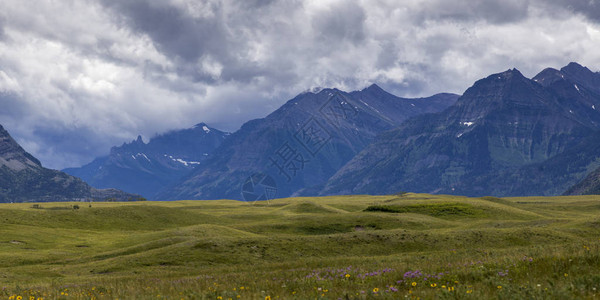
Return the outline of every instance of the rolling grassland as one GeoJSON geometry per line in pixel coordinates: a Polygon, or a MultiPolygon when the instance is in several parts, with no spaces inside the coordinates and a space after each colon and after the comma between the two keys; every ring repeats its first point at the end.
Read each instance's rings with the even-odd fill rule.
{"type": "Polygon", "coordinates": [[[0,204],[0,299],[391,299],[597,299],[600,286],[600,196],[504,198],[479,198],[418,194],[383,196],[344,196],[313,198],[291,198],[252,203],[233,201],[179,201],[173,202],[0,204]]]}

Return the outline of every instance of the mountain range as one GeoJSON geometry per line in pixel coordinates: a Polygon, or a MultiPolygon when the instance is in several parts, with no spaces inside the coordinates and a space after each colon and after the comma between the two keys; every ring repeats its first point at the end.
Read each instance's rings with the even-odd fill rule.
{"type": "Polygon", "coordinates": [[[198,166],[178,184],[160,193],[158,199],[228,199],[253,200],[261,197],[261,193],[249,191],[242,192],[244,184],[256,175],[269,178],[272,186],[276,188],[276,197],[283,197],[302,194],[311,194],[319,190],[333,174],[373,141],[378,134],[395,127],[411,117],[422,114],[440,111],[451,105],[459,96],[451,94],[439,94],[428,98],[410,99],[400,98],[386,92],[375,84],[363,90],[348,93],[335,89],[328,89],[300,94],[266,117],[248,122],[237,131],[227,138],[215,154],[198,166]]]}
{"type": "Polygon", "coordinates": [[[598,166],[600,139],[600,75],[576,63],[572,63],[560,70],[546,69],[532,79],[525,78],[516,68],[478,81],[461,96],[453,106],[439,114],[418,116],[392,130],[379,135],[375,141],[332,176],[319,194],[386,194],[402,191],[456,194],[471,196],[495,195],[500,196],[560,195],[598,166]]]}
{"type": "Polygon", "coordinates": [[[96,188],[114,188],[142,195],[147,198],[154,199],[157,193],[166,187],[176,183],[181,177],[188,173],[196,166],[209,157],[220,145],[229,134],[211,127],[204,123],[200,123],[191,128],[171,131],[151,138],[149,142],[145,144],[140,135],[136,140],[111,149],[109,155],[98,158],[81,167],[64,169],[64,172],[80,178],[96,188]]]}
{"type": "Polygon", "coordinates": [[[201,123],[192,128],[172,131],[156,136],[146,143],[140,138],[111,149],[110,154],[79,168],[64,169],[66,173],[82,178],[95,188],[68,174],[42,168],[40,163],[16,144],[6,132],[0,147],[2,169],[0,202],[9,199],[71,199],[98,195],[99,188],[115,188],[157,200],[212,199],[264,200],[276,197],[351,194],[390,194],[404,191],[482,196],[520,196],[600,193],[600,74],[576,63],[571,63],[560,69],[547,68],[530,79],[514,68],[476,81],[462,96],[446,93],[414,99],[396,97],[374,84],[360,91],[346,92],[336,89],[320,89],[301,93],[264,118],[248,121],[237,131],[230,134],[201,123]],[[46,195],[23,192],[24,185],[50,186],[46,195]],[[58,185],[51,186],[48,177],[58,185]]]}
{"type": "Polygon", "coordinates": [[[42,167],[40,161],[24,150],[0,124],[0,202],[36,202],[59,201],[105,201],[109,200],[120,201],[138,200],[140,196],[113,189],[94,189],[80,179],[62,172],[42,167]]]}

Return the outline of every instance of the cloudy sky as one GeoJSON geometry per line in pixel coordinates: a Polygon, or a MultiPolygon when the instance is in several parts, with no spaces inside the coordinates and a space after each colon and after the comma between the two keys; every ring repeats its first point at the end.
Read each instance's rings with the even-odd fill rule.
{"type": "Polygon", "coordinates": [[[223,130],[234,131],[247,120],[264,116],[297,94],[312,87],[335,87],[345,90],[357,90],[374,82],[398,96],[426,96],[440,92],[461,93],[479,78],[514,67],[531,77],[546,67],[560,68],[571,61],[577,61],[595,71],[600,69],[600,0],[304,0],[1,0],[0,5],[0,122],[24,148],[40,159],[45,166],[55,168],[78,166],[108,152],[110,147],[134,139],[139,133],[147,140],[156,133],[204,122],[223,130]]]}

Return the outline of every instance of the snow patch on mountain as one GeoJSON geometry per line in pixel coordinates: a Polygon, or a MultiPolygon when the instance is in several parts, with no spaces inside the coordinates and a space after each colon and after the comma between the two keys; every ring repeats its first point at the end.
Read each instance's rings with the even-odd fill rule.
{"type": "Polygon", "coordinates": [[[193,161],[186,161],[182,159],[178,158],[174,158],[173,156],[164,154],[166,155],[163,156],[170,158],[172,161],[180,163],[186,166],[186,167],[192,165],[199,165],[200,163],[201,162],[193,161]]]}
{"type": "Polygon", "coordinates": [[[142,157],[148,161],[149,163],[150,161],[150,159],[143,153],[138,153],[135,155],[131,155],[131,157],[135,160],[137,160],[138,157],[142,157]]]}

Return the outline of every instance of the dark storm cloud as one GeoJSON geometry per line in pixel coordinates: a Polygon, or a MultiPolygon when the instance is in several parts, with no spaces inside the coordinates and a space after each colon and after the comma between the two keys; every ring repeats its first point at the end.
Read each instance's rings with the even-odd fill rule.
{"type": "Polygon", "coordinates": [[[0,41],[3,41],[5,38],[4,25],[4,21],[2,17],[0,17],[0,41]]]}
{"type": "Polygon", "coordinates": [[[33,129],[32,136],[37,138],[29,140],[24,140],[26,146],[35,148],[37,157],[43,162],[52,162],[50,165],[44,164],[44,166],[54,168],[58,166],[65,167],[71,167],[80,166],[90,161],[89,153],[95,153],[98,148],[103,149],[108,145],[119,145],[122,141],[99,133],[85,127],[81,128],[74,127],[52,122],[48,122],[43,124],[37,124],[33,129]]]}
{"type": "Polygon", "coordinates": [[[493,24],[503,24],[517,22],[523,20],[528,16],[529,0],[507,0],[503,1],[491,0],[477,0],[479,1],[463,0],[450,1],[444,0],[434,0],[432,1],[424,1],[418,4],[418,12],[413,15],[414,19],[421,24],[426,21],[430,21],[449,20],[458,22],[473,21],[484,21],[493,24]]]}
{"type": "Polygon", "coordinates": [[[105,147],[106,143],[111,141],[106,140],[107,136],[102,136],[92,132],[88,129],[84,128],[74,128],[71,126],[66,126],[59,121],[50,120],[42,121],[31,116],[31,112],[35,110],[16,94],[12,93],[0,93],[0,115],[1,123],[10,134],[24,147],[26,151],[34,152],[37,158],[44,162],[51,162],[50,167],[64,166],[72,164],[78,165],[89,160],[89,153],[95,153],[95,147],[105,147]]]}
{"type": "Polygon", "coordinates": [[[107,7],[113,10],[132,29],[148,34],[159,48],[162,51],[172,57],[178,57],[186,61],[193,61],[206,54],[214,54],[227,55],[227,35],[222,19],[222,8],[220,4],[212,3],[207,6],[207,15],[195,18],[184,11],[166,1],[148,1],[144,0],[112,1],[101,1],[107,7]]]}
{"type": "Polygon", "coordinates": [[[554,6],[553,9],[557,10],[562,13],[569,12],[585,15],[584,16],[595,22],[600,22],[600,1],[596,0],[548,0],[540,3],[554,6]]]}
{"type": "Polygon", "coordinates": [[[156,133],[204,122],[231,132],[247,120],[264,116],[300,92],[316,86],[355,90],[375,82],[401,96],[426,96],[440,92],[461,93],[477,79],[515,66],[530,77],[545,67],[559,68],[571,61],[578,61],[594,70],[600,67],[600,26],[597,1],[568,0],[452,0],[405,1],[389,0],[163,0],[81,0],[77,1],[25,0],[4,0],[0,5],[0,121],[28,151],[39,157],[46,166],[57,168],[79,165],[107,153],[110,147],[134,139],[139,133],[148,138],[156,133]]]}
{"type": "Polygon", "coordinates": [[[10,92],[4,92],[0,91],[0,115],[4,121],[10,118],[15,118],[15,116],[21,116],[27,113],[27,111],[31,109],[26,103],[19,98],[19,96],[14,93],[10,92]]]}
{"type": "Polygon", "coordinates": [[[223,2],[213,1],[196,2],[197,6],[187,6],[166,1],[155,1],[134,0],[130,1],[102,1],[103,5],[110,9],[122,25],[140,34],[148,35],[161,53],[170,58],[178,74],[194,81],[214,84],[220,81],[236,81],[248,83],[257,77],[268,76],[278,73],[280,78],[290,77],[284,72],[278,72],[280,66],[271,66],[257,64],[246,57],[249,41],[259,35],[262,24],[260,20],[261,12],[275,1],[242,1],[230,5],[229,10],[225,10],[223,2]]]}
{"type": "Polygon", "coordinates": [[[338,43],[343,40],[347,40],[354,44],[359,43],[365,39],[364,24],[366,17],[364,9],[355,3],[340,2],[317,14],[313,19],[312,25],[316,33],[316,43],[325,41],[329,43],[338,43]]]}

